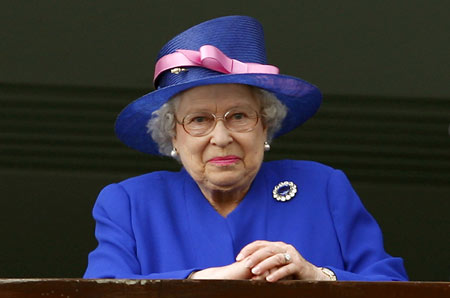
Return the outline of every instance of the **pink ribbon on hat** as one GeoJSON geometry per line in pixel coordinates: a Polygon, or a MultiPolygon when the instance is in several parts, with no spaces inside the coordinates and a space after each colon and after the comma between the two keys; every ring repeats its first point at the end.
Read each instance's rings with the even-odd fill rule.
{"type": "Polygon", "coordinates": [[[157,62],[155,66],[154,81],[163,72],[170,69],[182,67],[194,66],[207,68],[216,71],[227,74],[257,73],[272,74],[279,74],[279,70],[276,66],[253,63],[247,63],[234,59],[228,57],[216,47],[211,45],[205,45],[200,47],[199,51],[180,49],[173,53],[161,57],[157,62]]]}

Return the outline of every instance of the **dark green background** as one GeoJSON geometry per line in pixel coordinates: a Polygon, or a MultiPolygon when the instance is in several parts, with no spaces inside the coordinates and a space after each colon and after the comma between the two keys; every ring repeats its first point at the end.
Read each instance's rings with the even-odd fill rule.
{"type": "Polygon", "coordinates": [[[450,106],[448,16],[448,1],[243,1],[44,1],[0,1],[0,187],[1,193],[0,222],[1,226],[0,277],[80,277],[83,273],[88,252],[95,247],[94,224],[90,214],[98,192],[105,185],[135,175],[159,169],[177,169],[178,165],[169,159],[147,156],[127,148],[115,139],[113,129],[115,115],[130,101],[151,90],[154,60],[159,49],[169,38],[190,26],[213,17],[231,14],[246,14],[258,18],[265,27],[269,62],[279,66],[282,73],[299,76],[319,86],[325,95],[323,105],[317,116],[302,127],[275,141],[266,159],[294,158],[316,160],[344,170],[370,212],[376,217],[384,232],[386,249],[394,255],[403,257],[412,280],[450,280],[449,210],[450,184],[450,106]]]}

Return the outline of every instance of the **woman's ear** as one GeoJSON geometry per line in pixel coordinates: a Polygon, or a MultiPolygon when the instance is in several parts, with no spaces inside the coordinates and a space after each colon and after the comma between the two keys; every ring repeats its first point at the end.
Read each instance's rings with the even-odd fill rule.
{"type": "Polygon", "coordinates": [[[266,141],[267,139],[268,133],[268,129],[267,125],[264,125],[263,123],[263,133],[265,137],[266,141]]]}
{"type": "Polygon", "coordinates": [[[172,138],[172,147],[176,147],[177,140],[176,137],[176,133],[172,138]]]}
{"type": "Polygon", "coordinates": [[[172,139],[172,149],[170,154],[172,158],[179,160],[178,152],[176,148],[177,148],[177,143],[176,136],[173,136],[172,139]]]}

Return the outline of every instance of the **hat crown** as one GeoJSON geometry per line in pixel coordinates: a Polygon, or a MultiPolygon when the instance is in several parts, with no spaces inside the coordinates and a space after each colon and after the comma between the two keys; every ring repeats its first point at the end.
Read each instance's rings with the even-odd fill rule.
{"type": "MultiPolygon", "coordinates": [[[[207,21],[190,28],[171,39],[160,51],[158,55],[157,60],[164,56],[171,54],[181,49],[198,51],[202,45],[211,45],[216,47],[230,58],[249,63],[267,64],[267,60],[263,29],[262,25],[254,18],[246,16],[226,16],[207,21]]],[[[218,72],[198,67],[193,67],[186,72],[179,74],[173,74],[169,71],[163,72],[155,82],[156,87],[160,88],[211,76],[220,74],[218,72]]]]}

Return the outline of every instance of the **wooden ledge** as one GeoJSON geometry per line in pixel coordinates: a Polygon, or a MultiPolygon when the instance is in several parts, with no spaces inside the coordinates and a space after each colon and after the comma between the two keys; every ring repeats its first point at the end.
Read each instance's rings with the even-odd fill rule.
{"type": "Polygon", "coordinates": [[[450,282],[330,282],[308,281],[284,281],[272,283],[258,281],[230,280],[141,280],[119,279],[0,279],[0,298],[31,297],[50,298],[129,297],[163,298],[168,297],[193,298],[204,297],[213,298],[224,297],[241,298],[256,297],[260,298],[269,297],[325,297],[329,298],[338,297],[355,297],[374,298],[403,297],[407,298],[424,297],[450,297],[450,282]]]}

